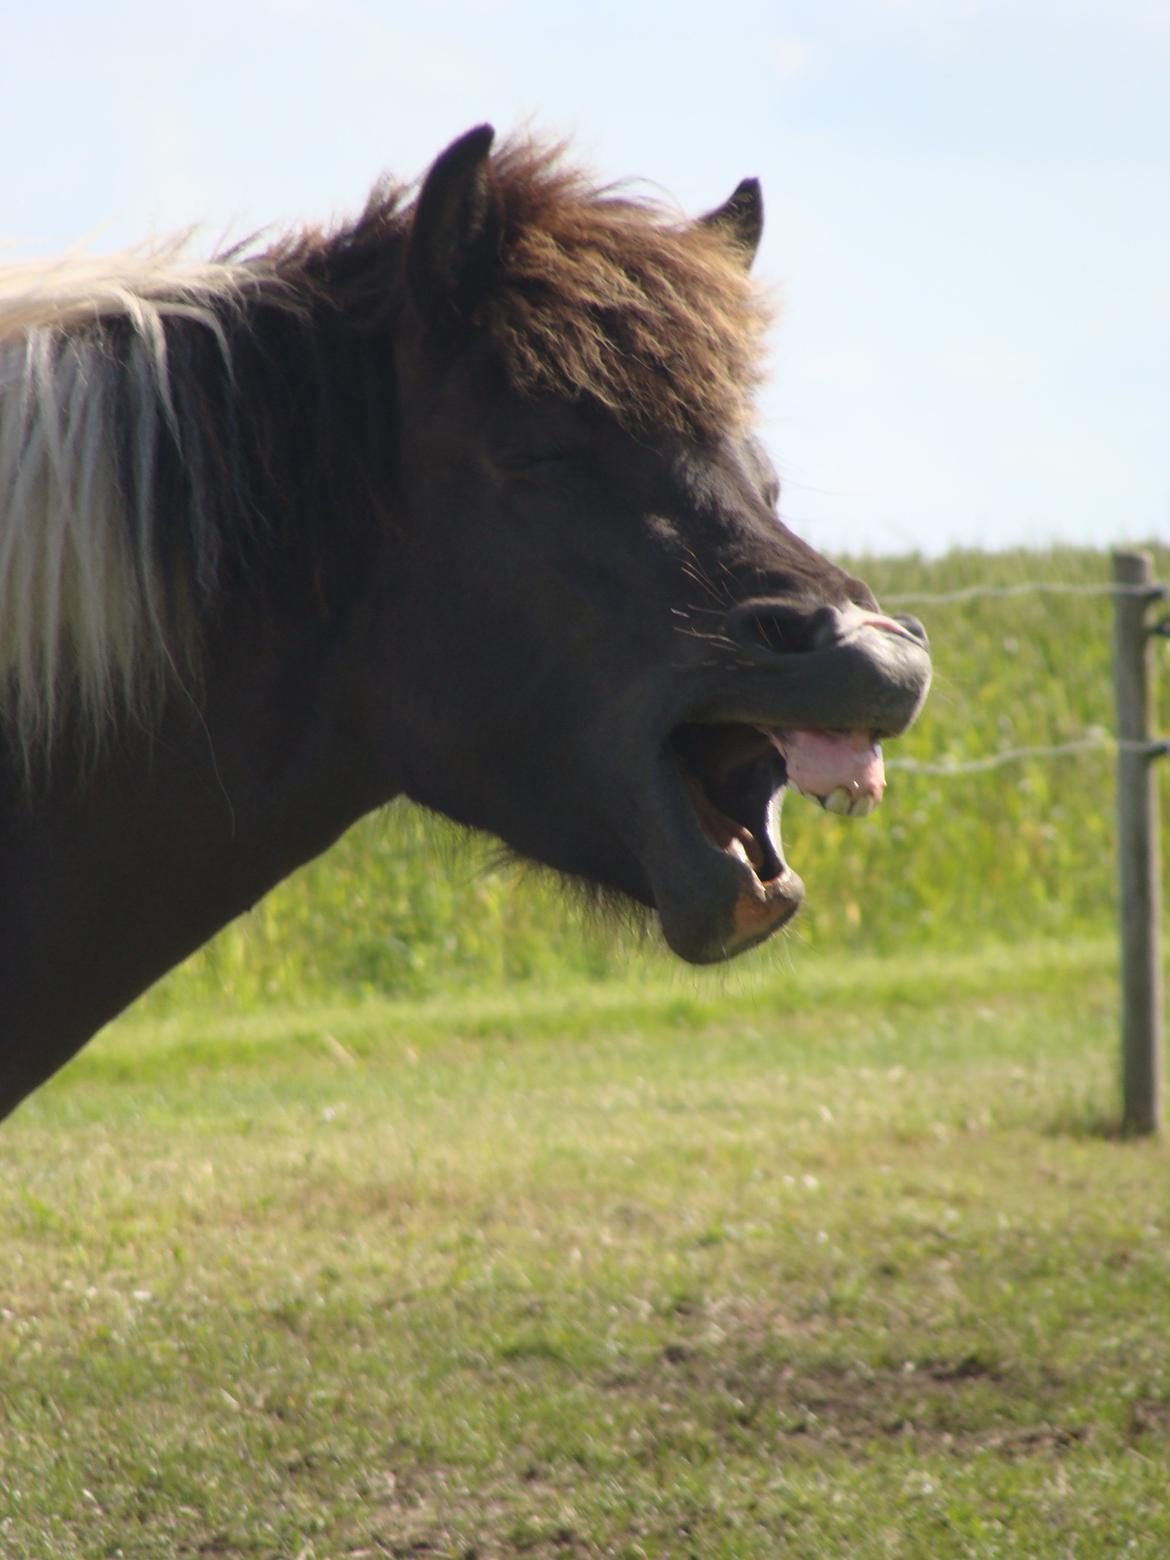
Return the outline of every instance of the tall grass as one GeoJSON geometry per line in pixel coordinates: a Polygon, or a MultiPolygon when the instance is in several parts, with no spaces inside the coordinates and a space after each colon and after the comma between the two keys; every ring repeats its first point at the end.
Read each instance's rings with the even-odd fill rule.
{"type": "MultiPolygon", "coordinates": [[[[634,947],[625,931],[599,923],[543,876],[494,860],[491,848],[403,804],[358,825],[330,854],[288,881],[147,999],[160,1008],[217,995],[245,1005],[294,992],[417,995],[465,987],[608,975],[654,965],[664,958],[652,936],[634,947]]],[[[791,796],[783,814],[787,854],[807,882],[808,904],[792,935],[800,950],[951,948],[1036,935],[1067,938],[1099,933],[1109,926],[1114,908],[1113,767],[1107,751],[1056,760],[1026,761],[984,774],[938,778],[895,772],[884,806],[869,821],[838,820],[791,796]]],[[[957,763],[1005,748],[1059,743],[1113,727],[1110,661],[1111,605],[1107,597],[1039,594],[917,608],[931,635],[937,675],[930,703],[918,725],[888,756],[957,763]]],[[[957,552],[946,557],[852,560],[880,597],[1037,580],[1106,583],[1110,562],[1104,553],[1059,549],[994,555],[957,552]]],[[[1170,551],[1156,553],[1161,574],[1170,576],[1170,551]]]]}

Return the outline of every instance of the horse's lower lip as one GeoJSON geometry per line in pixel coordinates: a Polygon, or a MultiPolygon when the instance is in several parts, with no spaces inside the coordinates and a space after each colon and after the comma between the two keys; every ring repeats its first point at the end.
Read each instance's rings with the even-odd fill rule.
{"type": "MultiPolygon", "coordinates": [[[[688,781],[677,758],[668,750],[657,767],[651,805],[643,819],[646,826],[638,849],[667,943],[676,954],[691,963],[704,964],[727,960],[766,938],[794,915],[804,897],[802,880],[779,858],[779,838],[769,842],[769,856],[775,868],[763,879],[737,837],[720,842],[705,827],[693,803],[688,781]]],[[[778,796],[770,804],[778,810],[778,796]]]]}
{"type": "Polygon", "coordinates": [[[746,883],[734,906],[733,917],[735,941],[727,947],[723,957],[731,957],[765,939],[785,924],[795,915],[803,900],[804,892],[803,882],[793,870],[786,866],[782,874],[763,884],[755,874],[746,883]]]}
{"type": "Polygon", "coordinates": [[[708,845],[712,860],[709,867],[711,893],[702,900],[674,898],[661,882],[654,885],[656,905],[666,942],[676,954],[691,964],[706,964],[727,961],[761,942],[788,922],[796,913],[804,898],[804,886],[798,875],[786,866],[780,875],[764,883],[747,860],[708,845]]]}

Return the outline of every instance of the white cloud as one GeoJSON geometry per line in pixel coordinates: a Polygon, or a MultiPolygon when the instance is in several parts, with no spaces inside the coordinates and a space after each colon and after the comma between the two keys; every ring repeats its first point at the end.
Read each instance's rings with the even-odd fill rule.
{"type": "Polygon", "coordinates": [[[767,56],[774,72],[781,80],[788,81],[797,79],[807,74],[813,57],[813,46],[809,40],[792,36],[773,38],[767,46],[767,56]]]}

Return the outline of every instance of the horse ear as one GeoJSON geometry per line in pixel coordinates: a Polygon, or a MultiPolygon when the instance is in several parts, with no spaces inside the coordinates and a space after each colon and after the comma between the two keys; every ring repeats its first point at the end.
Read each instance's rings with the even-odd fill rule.
{"type": "Polygon", "coordinates": [[[759,180],[754,178],[742,180],[726,202],[700,219],[703,223],[724,229],[728,236],[743,253],[745,268],[750,268],[761,238],[763,225],[763,203],[759,180]]]}
{"type": "Polygon", "coordinates": [[[426,176],[418,199],[406,254],[407,279],[414,298],[426,318],[451,320],[467,314],[490,283],[496,263],[501,219],[489,161],[494,128],[484,124],[465,133],[439,156],[426,176]]]}

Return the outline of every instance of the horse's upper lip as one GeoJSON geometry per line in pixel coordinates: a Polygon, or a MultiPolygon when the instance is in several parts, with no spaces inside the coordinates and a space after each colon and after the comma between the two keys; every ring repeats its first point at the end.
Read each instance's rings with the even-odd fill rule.
{"type": "Polygon", "coordinates": [[[782,728],[873,731],[884,737],[899,734],[911,724],[924,702],[930,683],[930,657],[924,643],[893,621],[870,615],[848,629],[839,640],[821,648],[793,653],[756,653],[738,646],[736,664],[714,679],[709,693],[694,700],[691,719],[719,723],[731,721],[782,728]]]}

